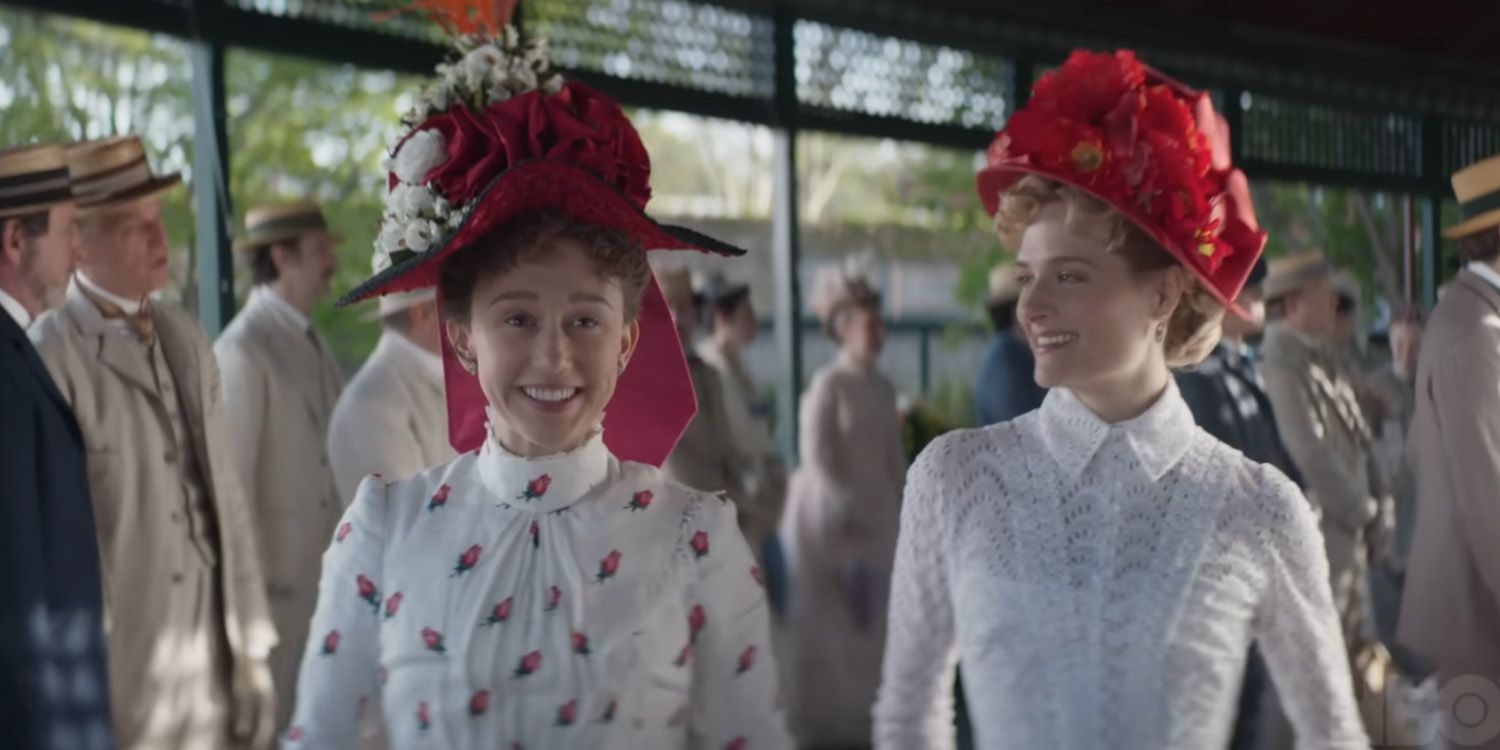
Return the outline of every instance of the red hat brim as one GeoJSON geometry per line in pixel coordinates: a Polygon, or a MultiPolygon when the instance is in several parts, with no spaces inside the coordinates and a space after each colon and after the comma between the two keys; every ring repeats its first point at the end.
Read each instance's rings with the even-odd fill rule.
{"type": "Polygon", "coordinates": [[[1237,254],[1226,259],[1227,268],[1221,269],[1221,276],[1231,280],[1234,297],[1228,297],[1218,281],[1209,276],[1204,270],[1181,260],[1181,253],[1173,250],[1171,241],[1158,230],[1126,211],[1119,210],[1108,197],[1102,195],[1066,175],[1020,163],[1008,163],[983,167],[976,176],[976,188],[987,213],[993,217],[998,210],[1002,194],[1026,175],[1033,175],[1065,184],[1082,191],[1109,205],[1168,250],[1180,264],[1194,273],[1201,283],[1230,313],[1247,320],[1251,317],[1235,300],[1259,257],[1259,252],[1242,258],[1237,254]]]}
{"type": "MultiPolygon", "coordinates": [[[[620,192],[580,168],[564,162],[537,160],[518,164],[500,175],[475,199],[468,215],[455,233],[434,250],[408,258],[363,283],[339,300],[340,307],[390,293],[437,285],[443,260],[526,212],[555,208],[583,222],[626,232],[647,249],[685,249],[724,255],[742,255],[745,251],[688,229],[656,223],[620,192]]],[[[654,277],[645,292],[639,317],[640,336],[637,348],[604,412],[605,442],[618,459],[660,466],[670,454],[696,412],[696,398],[671,312],[654,277]]],[[[486,439],[486,400],[476,376],[463,369],[446,336],[441,336],[451,444],[460,453],[476,450],[486,439]]]]}

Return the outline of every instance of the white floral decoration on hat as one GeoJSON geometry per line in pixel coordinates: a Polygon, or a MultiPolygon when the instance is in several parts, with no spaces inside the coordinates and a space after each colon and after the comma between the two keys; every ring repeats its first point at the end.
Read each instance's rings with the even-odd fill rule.
{"type": "Polygon", "coordinates": [[[420,129],[423,122],[460,104],[478,110],[536,89],[552,95],[561,90],[564,80],[548,58],[545,40],[522,37],[512,25],[496,36],[461,36],[456,41],[456,58],[437,66],[437,76],[421,92],[412,108],[401,117],[404,128],[384,166],[396,181],[388,192],[372,265],[377,274],[406,259],[437,248],[462,224],[468,206],[452,205],[426,176],[449,159],[444,135],[435,129],[420,129]]]}

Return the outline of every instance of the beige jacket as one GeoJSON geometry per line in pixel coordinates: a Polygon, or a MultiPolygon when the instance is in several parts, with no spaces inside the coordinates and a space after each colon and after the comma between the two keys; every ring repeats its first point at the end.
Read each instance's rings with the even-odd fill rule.
{"type": "Polygon", "coordinates": [[[1282,322],[1268,325],[1262,345],[1261,371],[1284,445],[1306,480],[1308,496],[1321,509],[1324,524],[1334,524],[1349,532],[1365,531],[1377,518],[1387,495],[1387,487],[1373,450],[1371,434],[1349,375],[1329,352],[1282,322]]]}
{"type": "Polygon", "coordinates": [[[1485,673],[1491,679],[1500,679],[1500,291],[1471,271],[1461,271],[1437,307],[1425,332],[1417,376],[1417,404],[1408,444],[1417,479],[1416,526],[1407,570],[1398,638],[1437,661],[1440,669],[1449,674],[1485,673]]]}
{"type": "MultiPolygon", "coordinates": [[[[116,724],[134,722],[167,698],[154,691],[153,665],[139,662],[173,632],[190,626],[162,621],[180,564],[161,552],[183,536],[180,517],[163,498],[180,496],[182,483],[176,446],[153,376],[126,347],[137,346],[100,313],[74,282],[63,307],[41,316],[30,332],[39,352],[75,413],[86,443],[90,491],[95,509],[109,629],[110,666],[116,724]]],[[[260,561],[253,540],[258,536],[229,455],[228,430],[220,398],[220,375],[204,331],[185,311],[166,303],[152,303],[156,337],[179,390],[182,415],[218,530],[215,554],[222,601],[222,628],[229,655],[230,718],[243,747],[269,747],[274,704],[267,659],[277,639],[268,612],[260,561]]]]}
{"type": "Polygon", "coordinates": [[[385,331],[375,349],[341,395],[332,415],[328,439],[328,453],[343,503],[351,502],[360,481],[369,474],[380,474],[389,481],[404,479],[456,457],[449,440],[441,360],[395,332],[385,331]]]}
{"type": "Polygon", "coordinates": [[[281,702],[277,723],[284,724],[294,703],[295,678],[316,600],[322,555],[331,541],[343,508],[326,453],[329,420],[342,386],[342,377],[327,345],[306,320],[266,287],[259,287],[213,346],[221,371],[235,463],[262,534],[259,541],[266,572],[267,594],[281,644],[273,654],[273,669],[281,702]]]}

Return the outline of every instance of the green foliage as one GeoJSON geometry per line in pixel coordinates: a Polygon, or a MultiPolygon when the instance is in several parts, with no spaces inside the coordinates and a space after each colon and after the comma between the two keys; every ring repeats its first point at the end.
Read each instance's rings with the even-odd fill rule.
{"type": "MultiPolygon", "coordinates": [[[[235,202],[237,228],[242,225],[243,212],[259,203],[305,198],[320,201],[330,226],[348,239],[339,249],[339,267],[332,284],[337,296],[370,276],[373,241],[378,231],[386,184],[382,164],[388,145],[399,133],[398,115],[420,84],[413,78],[296,58],[233,49],[226,58],[230,153],[230,190],[235,202]]],[[[333,307],[331,298],[319,306],[313,316],[345,366],[357,364],[371,352],[380,332],[377,324],[364,319],[369,305],[340,310],[333,307]]],[[[243,266],[236,287],[243,296],[249,281],[243,266]]]]}
{"type": "MultiPolygon", "coordinates": [[[[389,73],[231,49],[226,57],[230,193],[234,202],[237,231],[245,210],[261,202],[307,198],[321,201],[331,226],[349,239],[339,250],[340,267],[333,283],[336,295],[369,276],[372,243],[378,227],[385,187],[381,164],[388,143],[396,134],[403,93],[416,91],[416,80],[389,73]]],[[[18,73],[0,81],[0,143],[10,144],[95,138],[131,132],[142,136],[157,171],[181,171],[191,182],[193,137],[192,70],[184,41],[65,17],[0,7],[0,67],[18,73]]],[[[191,190],[179,188],[164,194],[164,219],[172,246],[175,282],[167,296],[197,309],[197,259],[191,190]]],[[[346,367],[356,365],[372,350],[379,327],[363,319],[364,310],[335,310],[327,299],[313,315],[346,367]]],[[[235,287],[241,301],[247,291],[248,275],[242,267],[235,287]]]]}

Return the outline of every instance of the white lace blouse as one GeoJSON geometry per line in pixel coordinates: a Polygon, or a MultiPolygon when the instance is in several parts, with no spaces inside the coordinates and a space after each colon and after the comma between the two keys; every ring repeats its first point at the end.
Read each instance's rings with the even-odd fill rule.
{"type": "Polygon", "coordinates": [[[955,664],[962,660],[965,692],[979,748],[1096,748],[1201,750],[1225,746],[1232,728],[1248,645],[1257,640],[1302,748],[1368,748],[1329,588],[1325,552],[1312,510],[1298,489],[1276,469],[1252,462],[1198,428],[1173,383],[1142,416],[1113,426],[1099,419],[1068,390],[1053,389],[1039,410],[991,427],[948,434],[924,450],[908,476],[896,560],[882,685],[875,710],[876,747],[888,750],[951,748],[954,743],[951,699],[955,664]]]}
{"type": "Polygon", "coordinates": [[[733,504],[665,481],[655,467],[617,461],[609,452],[600,435],[578,451],[545,459],[523,459],[506,453],[492,437],[482,449],[402,482],[363,481],[324,558],[318,599],[286,748],[355,748],[363,714],[380,716],[391,748],[494,749],[784,750],[790,746],[779,701],[762,578],[738,529],[733,504]]]}

